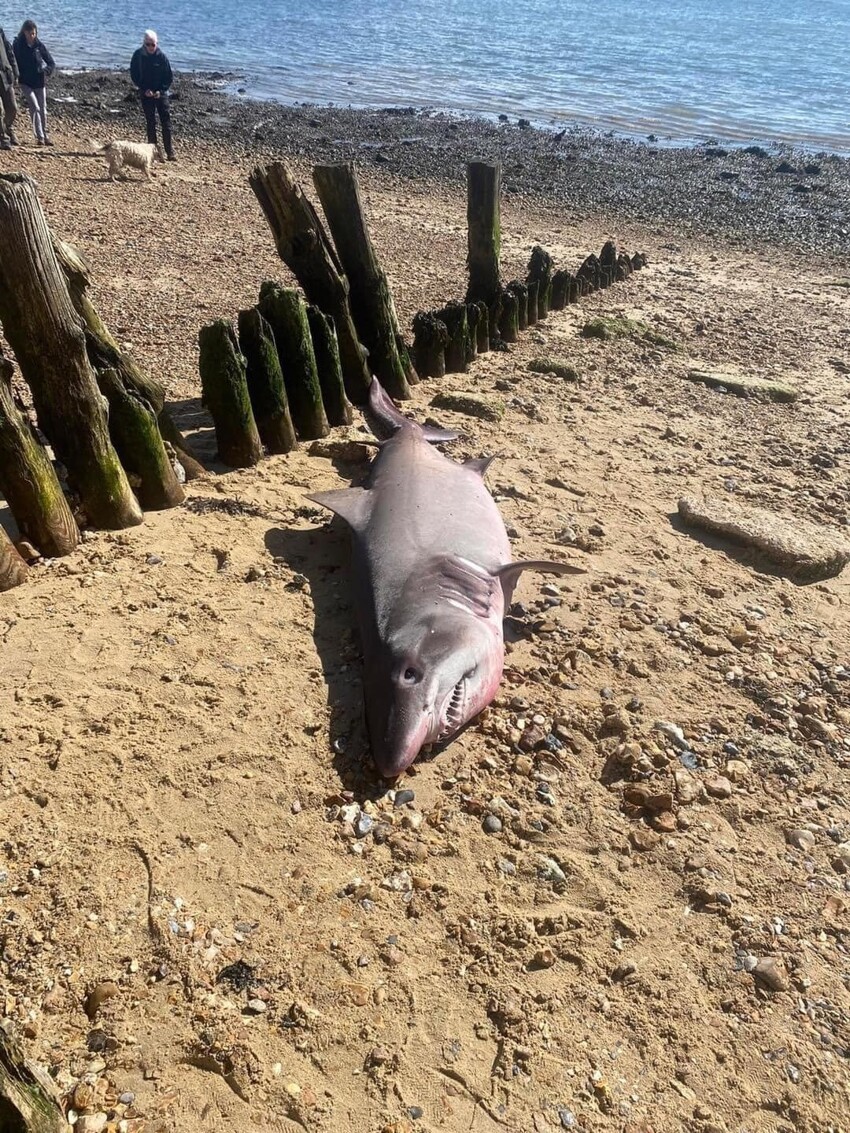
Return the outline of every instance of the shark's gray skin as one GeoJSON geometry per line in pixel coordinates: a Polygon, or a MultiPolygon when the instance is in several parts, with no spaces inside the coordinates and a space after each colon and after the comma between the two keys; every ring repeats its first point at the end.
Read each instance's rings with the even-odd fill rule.
{"type": "Polygon", "coordinates": [[[343,517],[353,529],[353,565],[355,597],[362,642],[366,717],[374,761],[384,777],[395,778],[414,762],[424,745],[450,738],[492,701],[499,686],[504,663],[503,617],[519,574],[527,568],[558,573],[583,573],[582,569],[558,562],[513,562],[504,522],[482,479],[489,459],[457,464],[427,442],[454,439],[455,434],[424,428],[402,415],[374,378],[368,406],[376,433],[387,437],[371,467],[368,486],[317,493],[309,498],[343,517]]]}

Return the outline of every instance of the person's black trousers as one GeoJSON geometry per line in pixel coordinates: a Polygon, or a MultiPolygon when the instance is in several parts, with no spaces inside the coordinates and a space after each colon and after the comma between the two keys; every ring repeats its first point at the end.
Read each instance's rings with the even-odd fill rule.
{"type": "Polygon", "coordinates": [[[172,145],[171,120],[168,94],[164,93],[157,98],[142,96],[141,100],[146,122],[148,142],[157,145],[156,116],[158,111],[161,125],[163,147],[167,157],[173,154],[172,145]]]}

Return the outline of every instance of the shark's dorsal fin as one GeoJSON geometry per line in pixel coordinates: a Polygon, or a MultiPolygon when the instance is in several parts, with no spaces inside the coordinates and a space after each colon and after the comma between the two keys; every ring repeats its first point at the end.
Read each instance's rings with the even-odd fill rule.
{"type": "Polygon", "coordinates": [[[464,461],[463,466],[477,473],[483,478],[492,463],[496,458],[495,454],[490,456],[478,458],[474,458],[464,461]]]}
{"type": "Polygon", "coordinates": [[[418,429],[426,441],[436,443],[452,441],[458,438],[458,433],[437,427],[418,424],[403,415],[381,385],[377,378],[373,376],[369,390],[368,409],[368,418],[370,426],[381,440],[388,439],[401,429],[408,428],[418,429]]]}
{"type": "Polygon", "coordinates": [[[369,515],[370,507],[369,491],[361,487],[344,489],[336,489],[310,494],[307,498],[323,507],[341,516],[356,531],[361,530],[365,525],[369,515]]]}

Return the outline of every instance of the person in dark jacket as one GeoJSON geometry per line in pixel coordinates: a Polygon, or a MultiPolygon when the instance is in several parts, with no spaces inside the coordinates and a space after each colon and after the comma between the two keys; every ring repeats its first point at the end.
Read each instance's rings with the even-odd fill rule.
{"type": "Polygon", "coordinates": [[[55,69],[55,63],[49,51],[38,37],[37,26],[33,20],[26,19],[13,43],[13,48],[20,76],[20,84],[30,115],[37,144],[49,146],[54,145],[47,132],[47,115],[45,81],[52,75],[55,69]]]}
{"type": "Polygon", "coordinates": [[[161,126],[163,147],[168,161],[176,160],[173,150],[169,98],[169,90],[173,77],[169,60],[159,47],[157,33],[151,29],[144,31],[142,46],[133,53],[130,68],[131,78],[139,91],[146,122],[148,142],[157,145],[156,116],[158,112],[161,126]]]}
{"type": "Polygon", "coordinates": [[[18,80],[18,68],[14,51],[5,34],[4,30],[0,27],[0,149],[8,149],[19,143],[12,127],[18,114],[15,93],[15,85],[18,80]]]}

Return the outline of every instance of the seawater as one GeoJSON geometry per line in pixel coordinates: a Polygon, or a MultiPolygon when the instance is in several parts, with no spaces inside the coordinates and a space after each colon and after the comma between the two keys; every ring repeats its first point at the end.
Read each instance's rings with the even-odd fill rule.
{"type": "MultiPolygon", "coordinates": [[[[490,115],[505,114],[559,127],[575,123],[633,136],[656,135],[685,143],[715,137],[731,142],[791,143],[850,155],[850,74],[845,57],[850,36],[850,0],[627,0],[334,0],[202,1],[190,4],[159,3],[148,18],[176,69],[236,72],[247,96],[359,107],[414,106],[490,115]]],[[[34,16],[60,67],[125,66],[141,40],[147,9],[127,0],[98,3],[39,0],[34,16]]],[[[20,24],[5,24],[9,36],[20,24]]]]}

